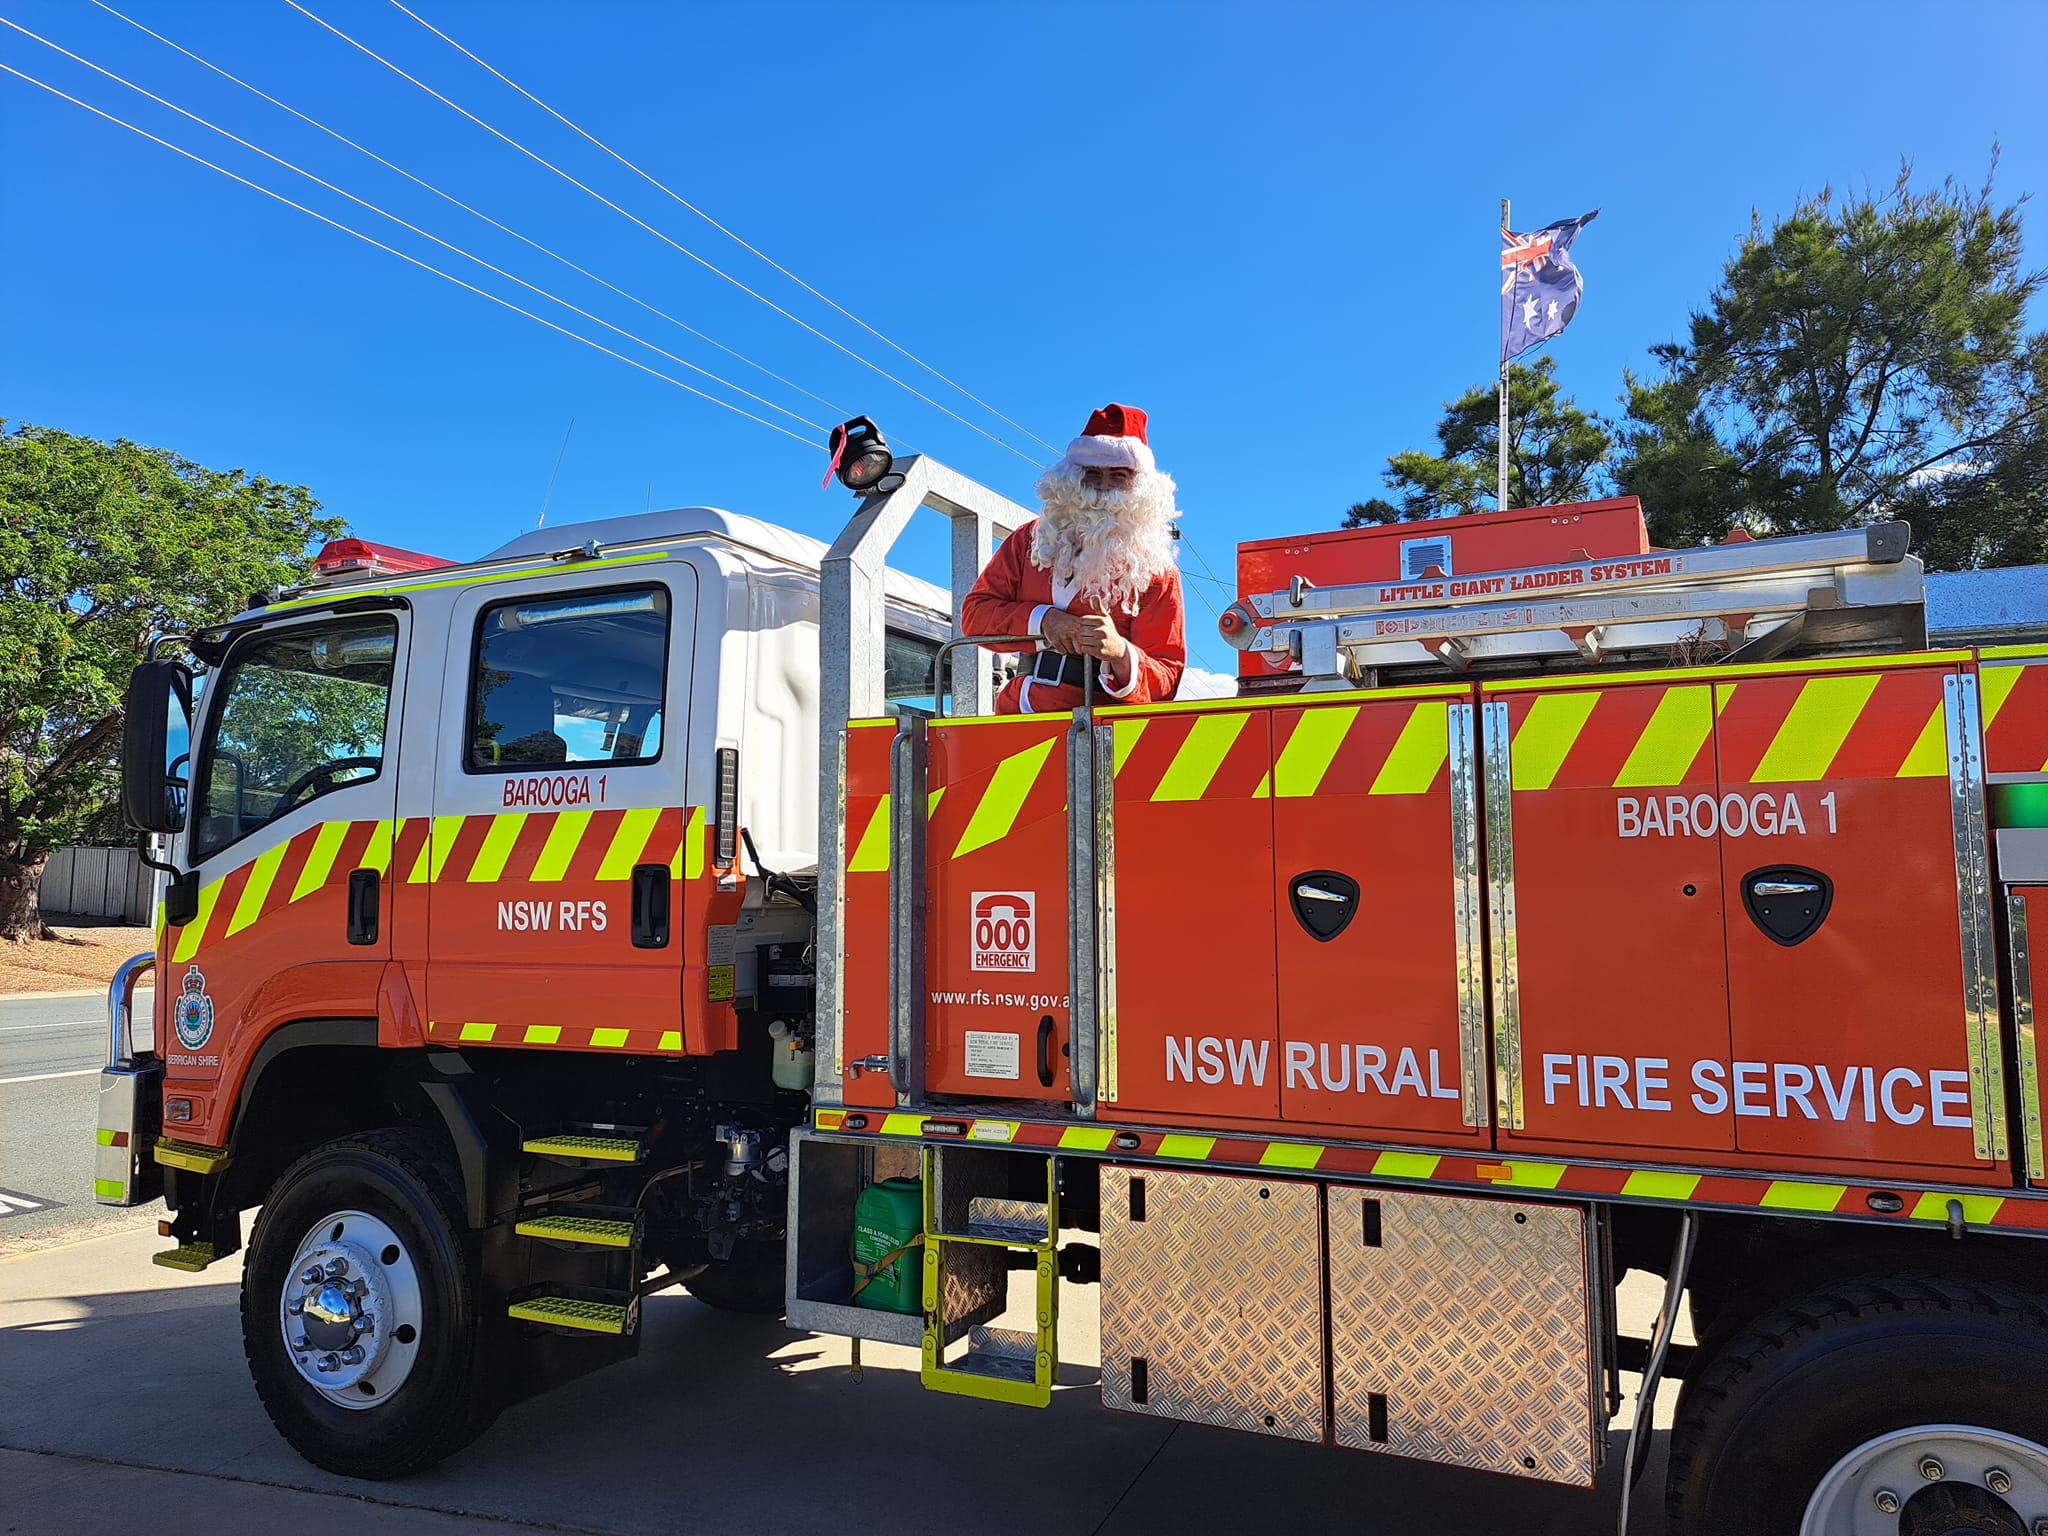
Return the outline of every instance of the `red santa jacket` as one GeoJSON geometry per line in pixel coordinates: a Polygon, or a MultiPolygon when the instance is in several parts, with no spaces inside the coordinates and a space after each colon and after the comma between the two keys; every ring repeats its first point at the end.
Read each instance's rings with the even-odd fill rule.
{"type": "MultiPolygon", "coordinates": [[[[1056,606],[1077,616],[1100,610],[1098,599],[1080,600],[1072,589],[1055,583],[1052,572],[1033,564],[1030,558],[1035,520],[1015,530],[990,560],[961,607],[962,633],[1025,635],[1039,631],[1042,610],[1056,606]]],[[[1170,569],[1153,580],[1140,597],[1136,612],[1115,611],[1110,614],[1115,628],[1131,648],[1129,682],[1121,692],[1099,684],[1096,702],[1145,703],[1172,699],[1185,666],[1184,609],[1179,571],[1170,569]]],[[[1005,685],[996,702],[997,713],[1070,711],[1080,705],[1082,688],[1019,676],[1005,685]]]]}

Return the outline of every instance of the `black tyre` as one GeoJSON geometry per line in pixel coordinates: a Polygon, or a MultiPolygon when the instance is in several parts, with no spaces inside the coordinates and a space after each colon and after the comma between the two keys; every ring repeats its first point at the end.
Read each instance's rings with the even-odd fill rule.
{"type": "Polygon", "coordinates": [[[479,1356],[478,1263],[459,1211],[458,1179],[444,1146],[423,1133],[387,1130],[332,1143],[305,1156],[280,1177],[265,1202],[245,1263],[241,1307],[245,1350],[259,1395],[279,1432],[309,1462],[340,1475],[370,1479],[397,1477],[430,1466],[466,1444],[495,1417],[497,1403],[479,1356]]]}
{"type": "Polygon", "coordinates": [[[690,1294],[707,1305],[722,1310],[766,1316],[781,1314],[785,1303],[785,1269],[782,1263],[737,1260],[713,1263],[701,1273],[683,1283],[690,1294]]]}
{"type": "Polygon", "coordinates": [[[1938,1276],[1864,1280],[1798,1299],[1728,1336],[1685,1382],[1672,1439],[1668,1496],[1671,1536],[1866,1536],[1931,1536],[1949,1532],[2029,1536],[2048,1518],[2048,1318],[2040,1301],[2002,1289],[1938,1276]]]}

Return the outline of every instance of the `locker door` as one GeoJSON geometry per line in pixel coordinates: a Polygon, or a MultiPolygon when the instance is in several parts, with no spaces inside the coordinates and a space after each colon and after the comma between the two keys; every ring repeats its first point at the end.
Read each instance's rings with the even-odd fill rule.
{"type": "Polygon", "coordinates": [[[1069,1099],[1069,976],[1067,894],[1066,740],[1070,714],[979,717],[933,726],[928,735],[927,936],[926,1086],[932,1092],[1057,1101],[1069,1099]]]}
{"type": "MultiPolygon", "coordinates": [[[[1957,677],[1951,669],[1919,668],[1739,680],[1716,686],[1732,1045],[1728,1088],[1737,1147],[1752,1152],[1961,1168],[1974,1165],[1970,1073],[1974,1036],[1959,905],[1959,845],[1952,813],[1947,735],[1957,677]]],[[[1976,896],[1988,932],[1989,891],[1976,896]]]]}
{"type": "Polygon", "coordinates": [[[1273,717],[1275,886],[1283,1117],[1443,1139],[1482,1134],[1487,1093],[1478,957],[1479,931],[1471,705],[1442,697],[1377,699],[1278,710],[1273,717]],[[1457,785],[1466,797],[1462,866],[1454,826],[1454,759],[1457,785]]]}
{"type": "Polygon", "coordinates": [[[1729,1039],[1722,869],[1717,826],[1711,685],[1643,683],[1535,691],[1503,690],[1485,708],[1496,1050],[1509,1101],[1499,1107],[1502,1145],[1540,1141],[1729,1151],[1735,1144],[1731,1120],[1695,1097],[1693,1064],[1725,1058],[1729,1039]]]}
{"type": "Polygon", "coordinates": [[[1270,1119],[1279,1115],[1281,1070],[1276,1010],[1270,711],[1225,709],[1116,715],[1114,796],[1116,1017],[1113,1061],[1104,1064],[1102,1114],[1144,1111],[1270,1119]]]}

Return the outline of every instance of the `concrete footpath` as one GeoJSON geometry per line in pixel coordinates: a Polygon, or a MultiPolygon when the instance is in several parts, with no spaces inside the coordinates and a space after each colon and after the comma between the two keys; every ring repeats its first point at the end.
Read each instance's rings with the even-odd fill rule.
{"type": "MultiPolygon", "coordinates": [[[[1052,1408],[1037,1412],[922,1392],[913,1351],[866,1345],[862,1381],[850,1377],[847,1342],[791,1333],[779,1322],[716,1313],[677,1293],[649,1299],[641,1356],[508,1411],[472,1448],[405,1482],[366,1485],[332,1477],[301,1461],[271,1429],[247,1376],[240,1337],[235,1263],[193,1277],[152,1267],[153,1226],[87,1235],[0,1260],[0,1532],[7,1536],[212,1536],[247,1531],[359,1536],[368,1520],[382,1536],[527,1530],[704,1536],[969,1529],[981,1536],[1157,1536],[1282,1529],[1396,1533],[1426,1528],[1435,1536],[1589,1536],[1614,1529],[1618,1453],[1590,1493],[1109,1413],[1099,1407],[1091,1364],[1067,1366],[1052,1408]]],[[[1079,1289],[1063,1297],[1063,1355],[1093,1361],[1094,1297],[1079,1289]]],[[[1663,1435],[1631,1531],[1658,1536],[1663,1435]]],[[[1631,1286],[1631,1311],[1655,1305],[1654,1287],[1631,1286]]]]}

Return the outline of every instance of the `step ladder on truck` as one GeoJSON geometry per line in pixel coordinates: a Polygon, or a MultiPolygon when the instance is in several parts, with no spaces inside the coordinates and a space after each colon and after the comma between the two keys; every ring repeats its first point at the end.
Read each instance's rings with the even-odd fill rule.
{"type": "Polygon", "coordinates": [[[315,580],[204,634],[163,639],[130,688],[123,799],[137,826],[170,836],[159,947],[116,982],[98,1156],[101,1200],[168,1205],[166,1264],[198,1270],[244,1248],[244,1343],[266,1409],[302,1455],[350,1476],[400,1476],[459,1449],[503,1404],[636,1350],[643,1299],[678,1283],[714,1306],[785,1311],[792,1326],[916,1347],[930,1388],[1042,1406],[1058,1381],[1061,1281],[1096,1284],[1108,1407],[1585,1488],[1602,1463],[1625,1369],[1683,1380],[1670,1487],[1679,1532],[2030,1527],[2048,1516],[2040,1233],[2048,1230],[2026,922],[2048,880],[2048,645],[1928,649],[1922,577],[1900,527],[1654,552],[1629,501],[1246,545],[1224,633],[1243,653],[1236,699],[993,718],[991,660],[957,633],[948,596],[887,569],[888,548],[920,507],[951,518],[956,593],[1024,511],[925,457],[893,462],[832,547],[724,512],[660,512],[527,536],[468,566],[349,541],[324,553],[315,580]],[[1620,1335],[1614,1286],[1629,1267],[1664,1276],[1668,1303],[1651,1339],[1620,1335]],[[150,1045],[132,1038],[133,983],[161,970],[150,1045]],[[1671,1343],[1682,1299],[1700,1342],[1671,1343]]]}

